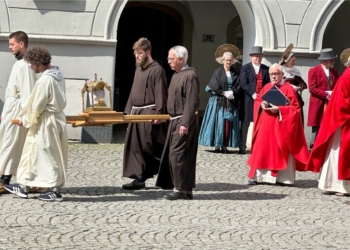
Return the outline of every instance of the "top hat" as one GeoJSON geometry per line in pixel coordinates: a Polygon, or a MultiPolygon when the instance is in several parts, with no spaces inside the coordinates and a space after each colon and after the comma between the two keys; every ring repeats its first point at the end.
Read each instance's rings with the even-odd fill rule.
{"type": "Polygon", "coordinates": [[[218,63],[223,64],[222,58],[225,52],[229,52],[233,54],[233,63],[237,62],[240,58],[241,56],[241,52],[235,45],[229,44],[224,44],[220,46],[219,46],[216,51],[215,54],[215,58],[218,63]]]}
{"type": "Polygon", "coordinates": [[[348,48],[344,50],[343,51],[340,56],[340,61],[346,66],[347,66],[350,60],[350,48],[348,48]]]}
{"type": "Polygon", "coordinates": [[[293,47],[293,43],[289,44],[288,46],[281,56],[279,63],[281,65],[282,65],[287,62],[289,61],[293,54],[292,51],[293,47]]]}
{"type": "Polygon", "coordinates": [[[319,56],[318,60],[328,60],[333,59],[339,57],[333,53],[333,49],[329,48],[324,48],[326,49],[322,49],[320,52],[320,58],[319,56]]]}
{"type": "Polygon", "coordinates": [[[263,53],[263,47],[259,46],[253,46],[249,55],[257,54],[262,55],[263,53]]]}

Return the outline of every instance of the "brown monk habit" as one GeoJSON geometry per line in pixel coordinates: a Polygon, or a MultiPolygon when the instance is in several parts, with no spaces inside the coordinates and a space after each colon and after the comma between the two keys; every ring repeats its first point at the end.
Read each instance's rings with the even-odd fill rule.
{"type": "Polygon", "coordinates": [[[179,72],[174,73],[168,90],[169,96],[167,104],[167,108],[168,112],[172,118],[183,115],[184,116],[171,120],[168,130],[166,141],[161,160],[161,163],[157,180],[156,185],[166,189],[175,187],[179,191],[191,191],[195,186],[195,180],[196,160],[198,145],[199,125],[197,112],[199,107],[199,82],[197,74],[194,68],[187,68],[179,72]],[[188,134],[180,137],[179,132],[180,126],[185,126],[188,130],[188,134]]]}
{"type": "MultiPolygon", "coordinates": [[[[136,178],[136,176],[143,176],[143,181],[154,176],[158,172],[160,160],[166,137],[167,124],[163,123],[159,125],[154,125],[150,123],[129,123],[125,139],[123,165],[123,177],[136,178]]],[[[166,74],[161,65],[154,61],[145,68],[137,67],[135,73],[134,80],[130,95],[125,109],[125,113],[139,115],[162,114],[166,114],[167,89],[168,89],[166,74]],[[139,107],[147,106],[154,104],[156,106],[145,108],[132,110],[132,106],[139,107]]]]}

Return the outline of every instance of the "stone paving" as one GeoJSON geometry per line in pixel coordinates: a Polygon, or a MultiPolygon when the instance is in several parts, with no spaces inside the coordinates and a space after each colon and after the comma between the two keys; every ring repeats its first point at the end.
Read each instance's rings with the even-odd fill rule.
{"type": "Polygon", "coordinates": [[[246,161],[249,155],[225,154],[216,154],[207,151],[212,148],[199,147],[197,166],[197,186],[194,193],[194,200],[169,201],[161,198],[168,191],[154,188],[155,179],[148,180],[146,189],[138,191],[123,191],[120,186],[130,180],[121,177],[122,167],[123,144],[89,144],[71,143],[69,147],[69,162],[67,186],[63,189],[64,202],[44,202],[37,199],[38,194],[30,194],[28,199],[18,198],[11,194],[0,196],[2,232],[0,238],[0,249],[203,249],[349,249],[350,236],[350,198],[323,194],[317,187],[317,176],[312,173],[298,173],[295,185],[291,187],[268,185],[247,186],[247,170],[246,161]]]}

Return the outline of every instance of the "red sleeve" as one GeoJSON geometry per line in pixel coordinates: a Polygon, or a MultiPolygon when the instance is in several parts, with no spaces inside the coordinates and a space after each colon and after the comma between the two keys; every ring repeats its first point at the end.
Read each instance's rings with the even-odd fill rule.
{"type": "MultiPolygon", "coordinates": [[[[276,123],[277,128],[273,128],[276,130],[276,134],[282,143],[286,145],[290,154],[292,154],[296,161],[296,169],[299,171],[304,171],[308,158],[308,150],[303,127],[301,119],[300,108],[297,98],[297,94],[293,88],[289,83],[285,83],[280,89],[286,96],[290,100],[290,104],[287,106],[279,106],[281,118],[282,116],[282,120],[276,123]]],[[[262,97],[272,86],[272,84],[266,84],[263,88],[254,101],[254,119],[253,142],[257,132],[259,128],[260,120],[260,115],[262,111],[260,107],[263,100],[262,97]]],[[[254,145],[252,145],[252,150],[254,150],[254,145]]]]}
{"type": "Polygon", "coordinates": [[[290,105],[286,106],[281,106],[279,107],[282,118],[281,122],[284,140],[288,149],[288,151],[292,154],[296,161],[296,169],[299,171],[304,171],[308,158],[308,150],[303,127],[301,119],[300,108],[298,101],[296,92],[290,84],[286,84],[283,88],[283,92],[290,101],[290,105]]]}

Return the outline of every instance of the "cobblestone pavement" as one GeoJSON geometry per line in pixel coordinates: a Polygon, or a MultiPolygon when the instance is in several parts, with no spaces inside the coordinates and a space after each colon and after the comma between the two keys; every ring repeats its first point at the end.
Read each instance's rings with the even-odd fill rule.
{"type": "Polygon", "coordinates": [[[169,201],[161,198],[167,192],[154,187],[155,179],[148,180],[146,190],[134,191],[123,191],[120,186],[130,180],[121,177],[123,144],[88,144],[72,143],[69,147],[69,164],[67,185],[63,190],[64,202],[44,202],[37,199],[38,194],[31,194],[28,199],[18,198],[11,194],[1,195],[1,224],[0,249],[202,249],[349,249],[350,241],[349,232],[350,218],[349,214],[350,198],[323,194],[317,187],[316,175],[309,173],[297,173],[297,181],[293,187],[266,185],[247,186],[246,181],[247,168],[246,163],[248,155],[226,154],[216,154],[208,152],[210,148],[200,147],[198,152],[197,175],[197,185],[194,195],[195,200],[169,201]]]}

